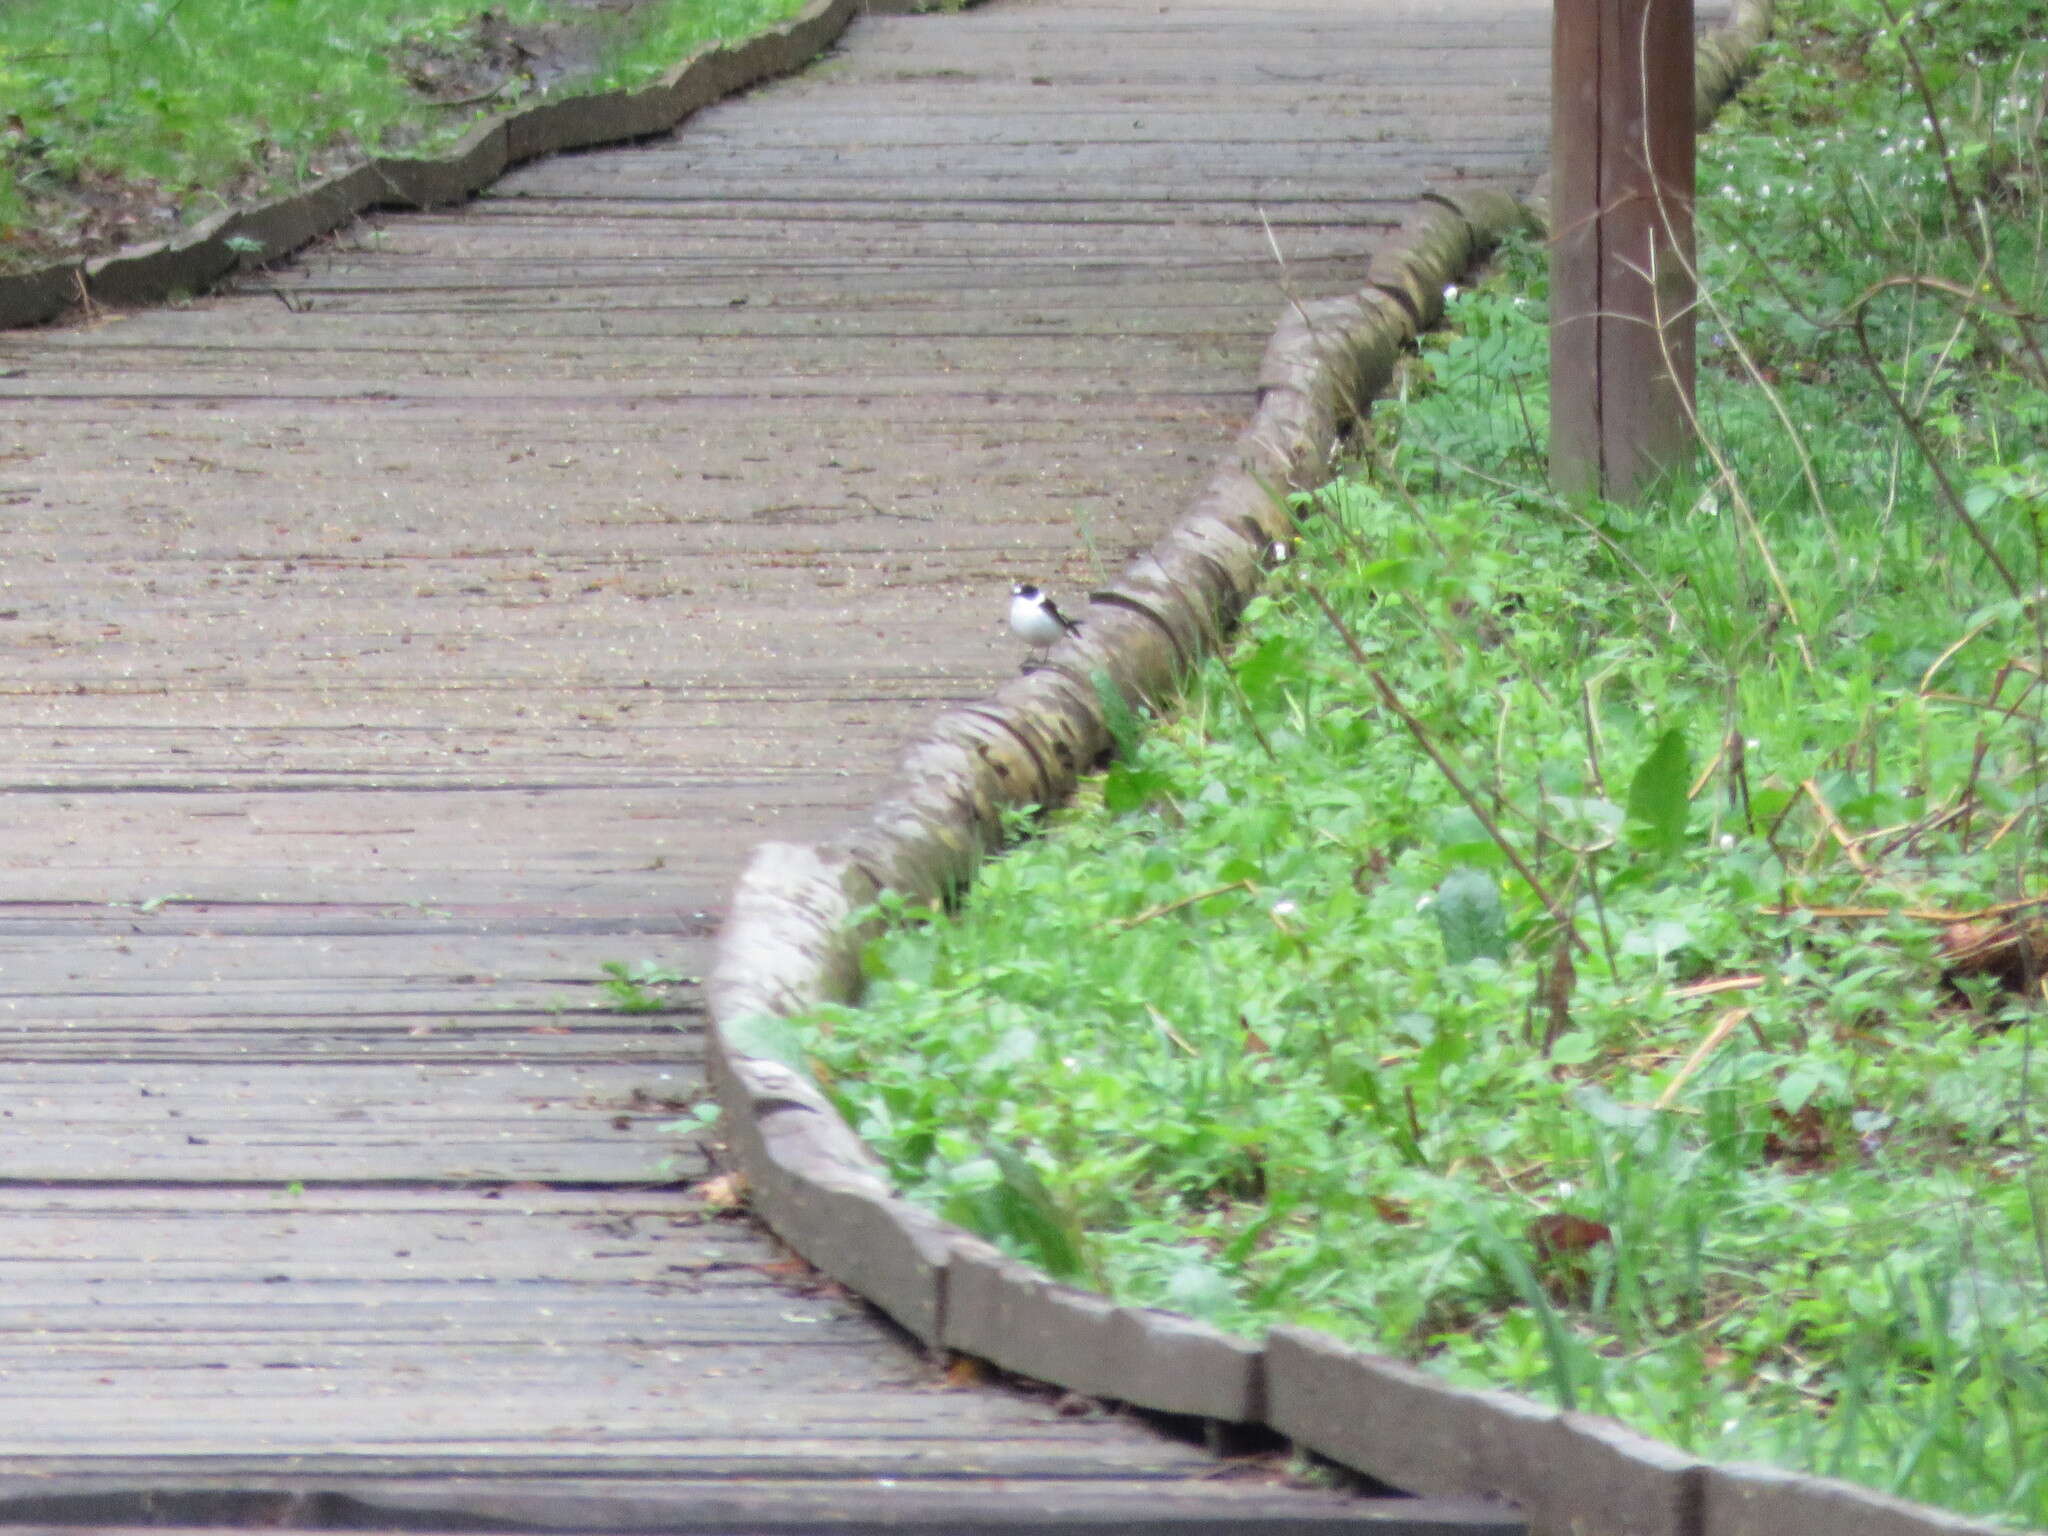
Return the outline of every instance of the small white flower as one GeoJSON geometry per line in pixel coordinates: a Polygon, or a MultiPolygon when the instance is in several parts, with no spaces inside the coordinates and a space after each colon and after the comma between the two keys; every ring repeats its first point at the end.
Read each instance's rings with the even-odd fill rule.
{"type": "Polygon", "coordinates": [[[1460,291],[1456,284],[1449,284],[1444,287],[1443,294],[1444,299],[1447,303],[1453,301],[1458,297],[1460,291]]]}

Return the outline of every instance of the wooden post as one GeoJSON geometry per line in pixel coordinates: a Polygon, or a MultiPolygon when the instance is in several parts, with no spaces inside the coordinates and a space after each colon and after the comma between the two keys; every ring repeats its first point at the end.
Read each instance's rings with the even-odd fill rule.
{"type": "Polygon", "coordinates": [[[1693,304],[1694,77],[1693,0],[1555,0],[1553,66],[1551,353],[1551,477],[1567,495],[1631,499],[1644,484],[1683,458],[1691,440],[1684,405],[1693,398],[1695,352],[1693,304]]]}

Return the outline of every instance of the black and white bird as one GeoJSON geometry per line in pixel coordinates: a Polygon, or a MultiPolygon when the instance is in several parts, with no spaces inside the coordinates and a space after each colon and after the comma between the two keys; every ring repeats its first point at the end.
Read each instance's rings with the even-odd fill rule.
{"type": "Polygon", "coordinates": [[[1044,652],[1064,636],[1077,633],[1081,626],[1062,613],[1049,595],[1030,583],[1020,583],[1013,587],[1009,610],[1009,622],[1012,632],[1038,652],[1044,652]]]}

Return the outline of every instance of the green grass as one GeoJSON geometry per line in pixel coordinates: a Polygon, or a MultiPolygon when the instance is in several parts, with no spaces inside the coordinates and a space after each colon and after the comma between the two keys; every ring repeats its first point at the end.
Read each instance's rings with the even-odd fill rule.
{"type": "Polygon", "coordinates": [[[1544,488],[1545,328],[1541,250],[1516,242],[1376,417],[1370,461],[1315,501],[1298,554],[1251,609],[1243,642],[1048,829],[986,870],[958,915],[904,911],[870,953],[868,1002],[814,1019],[813,1057],[852,1122],[915,1197],[1070,1278],[1247,1331],[1302,1320],[1476,1384],[1506,1385],[1616,1416],[1709,1456],[1763,1458],[2022,1523],[2048,1524],[2048,1173],[2041,1161],[2039,908],[2042,897],[2048,485],[2041,6],[1951,0],[1894,27],[1879,4],[1803,0],[1744,106],[1702,148],[1702,418],[1713,450],[1641,507],[1563,505],[1544,488]]]}
{"type": "Polygon", "coordinates": [[[571,89],[644,82],[708,39],[744,36],[795,12],[798,0],[667,0],[621,20],[560,0],[149,0],[8,0],[0,18],[0,263],[18,264],[87,241],[112,208],[197,219],[237,197],[306,178],[373,153],[430,148],[454,137],[481,115],[517,103],[521,81],[483,101],[467,100],[458,85],[445,105],[429,99],[408,78],[480,57],[491,30],[567,22],[588,38],[596,58],[571,89]]]}
{"type": "Polygon", "coordinates": [[[605,87],[644,84],[672,67],[702,42],[714,39],[739,39],[793,16],[806,0],[670,0],[664,4],[650,7],[621,39],[617,52],[607,60],[595,83],[605,87]]]}

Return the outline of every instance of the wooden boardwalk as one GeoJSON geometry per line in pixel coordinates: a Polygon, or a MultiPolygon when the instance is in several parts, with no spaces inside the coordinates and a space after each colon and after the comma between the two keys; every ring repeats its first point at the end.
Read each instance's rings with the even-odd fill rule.
{"type": "Polygon", "coordinates": [[[851,813],[919,722],[1014,668],[1018,648],[994,628],[1008,583],[1032,576],[1070,595],[1168,521],[1248,412],[1259,349],[1286,296],[1355,287],[1373,240],[1430,184],[1528,185],[1544,152],[1547,3],[1459,0],[1410,8],[1348,0],[1000,0],[970,14],[864,19],[809,73],[704,112],[671,139],[531,165],[465,209],[370,222],[231,295],[0,340],[0,773],[0,1519],[360,1520],[315,1488],[370,1501],[385,1523],[464,1519],[712,1529],[927,1515],[945,1529],[999,1528],[1007,1508],[1121,1520],[1199,1511],[1225,1529],[1329,1517],[1341,1500],[1233,1478],[1184,1441],[1005,1390],[956,1391],[859,1306],[807,1288],[768,1238],[696,1199],[706,1154],[661,1129],[701,1091],[695,1018],[607,1014],[592,983],[610,959],[701,969],[723,890],[753,840],[818,835],[851,813]],[[212,1502],[138,1501],[142,1490],[243,1490],[212,1502]]]}

